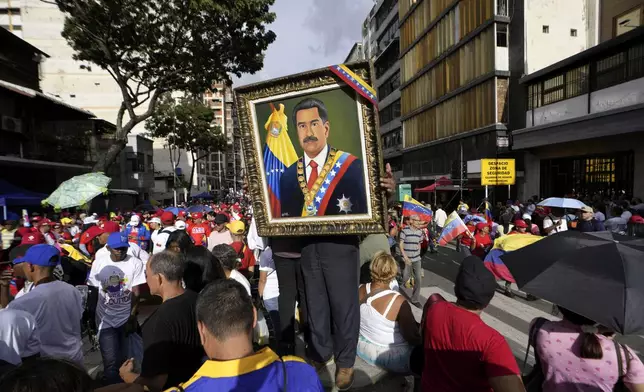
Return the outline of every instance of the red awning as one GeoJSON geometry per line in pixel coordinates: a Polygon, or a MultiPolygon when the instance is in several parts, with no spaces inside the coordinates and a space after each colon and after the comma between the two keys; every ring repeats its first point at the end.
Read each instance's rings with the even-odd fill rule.
{"type": "Polygon", "coordinates": [[[417,192],[433,192],[438,189],[436,188],[438,187],[445,186],[449,186],[453,185],[453,182],[449,179],[445,177],[442,177],[437,180],[436,181],[435,183],[423,188],[418,188],[414,190],[417,192]]]}

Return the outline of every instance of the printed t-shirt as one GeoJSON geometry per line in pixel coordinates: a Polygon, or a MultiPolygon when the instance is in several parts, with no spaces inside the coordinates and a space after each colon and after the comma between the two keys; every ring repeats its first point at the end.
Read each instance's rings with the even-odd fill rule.
{"type": "MultiPolygon", "coordinates": [[[[536,340],[536,346],[545,380],[543,384],[542,392],[555,392],[600,391],[611,392],[619,377],[614,341],[602,335],[597,335],[601,344],[603,355],[601,359],[586,359],[580,358],[580,328],[565,320],[556,322],[546,321],[538,332],[536,340]]],[[[629,348],[630,360],[627,365],[625,354],[622,350],[623,369],[629,371],[624,378],[624,382],[630,384],[644,384],[644,366],[639,357],[629,348]]]]}
{"type": "Polygon", "coordinates": [[[96,313],[96,322],[100,329],[109,328],[118,328],[127,322],[131,314],[132,288],[146,282],[143,261],[128,254],[123,261],[117,262],[112,261],[108,251],[107,256],[97,255],[90,272],[88,283],[93,286],[99,288],[99,298],[96,313]]]}
{"type": "Polygon", "coordinates": [[[246,274],[249,268],[255,266],[256,262],[255,257],[253,253],[247,245],[240,241],[236,241],[231,244],[231,246],[240,257],[241,261],[241,267],[238,269],[241,273],[246,274]]]}
{"type": "Polygon", "coordinates": [[[36,285],[28,292],[8,304],[8,308],[21,310],[29,313],[36,319],[36,326],[40,333],[41,355],[50,357],[66,359],[79,364],[83,364],[83,357],[81,337],[81,320],[83,309],[81,294],[73,285],[60,281],[53,281],[36,285]]]}
{"type": "Polygon", "coordinates": [[[22,358],[29,357],[40,353],[40,339],[34,316],[26,311],[15,309],[5,308],[7,309],[0,309],[0,343],[0,359],[14,365],[18,365],[22,362],[22,358]]]}
{"type": "Polygon", "coordinates": [[[303,392],[320,392],[324,391],[318,375],[313,368],[298,357],[290,356],[281,357],[283,361],[269,348],[265,348],[249,356],[238,360],[221,361],[207,360],[191,379],[181,385],[181,388],[170,388],[165,392],[195,392],[216,391],[221,392],[244,391],[267,392],[281,392],[285,390],[303,392]],[[284,385],[284,371],[286,371],[286,389],[284,385]]]}
{"type": "Polygon", "coordinates": [[[520,374],[516,361],[508,344],[500,333],[484,323],[481,317],[446,301],[442,301],[433,304],[427,313],[424,327],[424,339],[425,361],[422,377],[423,390],[432,391],[475,392],[492,392],[488,378],[520,374]]]}
{"type": "MultiPolygon", "coordinates": [[[[138,245],[134,243],[130,243],[127,252],[128,255],[133,257],[142,261],[145,267],[150,256],[149,253],[144,250],[138,245]]],[[[96,254],[95,258],[110,258],[110,251],[104,246],[97,251],[96,250],[96,254]]]]}
{"type": "Polygon", "coordinates": [[[197,328],[196,309],[197,294],[187,289],[183,294],[163,302],[159,307],[146,321],[142,327],[142,331],[144,351],[141,375],[148,378],[166,374],[168,377],[164,388],[168,388],[189,380],[202,364],[205,355],[197,328]]]}
{"type": "Polygon", "coordinates": [[[198,224],[191,224],[188,228],[188,232],[194,242],[196,246],[201,246],[207,243],[207,240],[210,234],[210,226],[206,223],[202,223],[198,224]]]}

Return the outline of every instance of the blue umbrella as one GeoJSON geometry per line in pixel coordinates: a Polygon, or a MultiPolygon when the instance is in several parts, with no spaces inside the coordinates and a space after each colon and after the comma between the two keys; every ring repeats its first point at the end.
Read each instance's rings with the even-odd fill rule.
{"type": "Polygon", "coordinates": [[[189,207],[187,210],[188,213],[206,213],[212,211],[212,208],[209,207],[204,205],[196,205],[189,207]]]}
{"type": "Polygon", "coordinates": [[[165,209],[164,210],[164,211],[168,211],[173,213],[174,215],[178,215],[180,211],[181,212],[186,210],[183,208],[174,207],[170,207],[165,209]]]}
{"type": "Polygon", "coordinates": [[[584,203],[576,199],[568,198],[562,198],[553,197],[546,199],[538,204],[540,206],[556,208],[573,209],[580,209],[587,206],[584,203]]]}
{"type": "Polygon", "coordinates": [[[473,221],[476,223],[487,223],[486,219],[480,216],[476,215],[467,215],[464,219],[463,217],[463,222],[466,224],[471,221],[473,221]]]}

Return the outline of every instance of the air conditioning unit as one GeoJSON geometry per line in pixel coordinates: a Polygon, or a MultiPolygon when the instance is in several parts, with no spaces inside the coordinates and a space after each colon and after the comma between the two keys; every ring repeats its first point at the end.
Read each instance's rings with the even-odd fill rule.
{"type": "Polygon", "coordinates": [[[22,133],[22,127],[21,120],[17,118],[6,116],[2,116],[1,120],[2,120],[1,126],[2,130],[19,133],[22,133]]]}

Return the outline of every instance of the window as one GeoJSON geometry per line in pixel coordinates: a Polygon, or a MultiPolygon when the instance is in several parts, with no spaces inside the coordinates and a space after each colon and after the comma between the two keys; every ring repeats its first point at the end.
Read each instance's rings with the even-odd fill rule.
{"type": "Polygon", "coordinates": [[[542,28],[542,32],[545,34],[549,34],[549,26],[547,25],[543,25],[542,28]]]}
{"type": "Polygon", "coordinates": [[[384,125],[392,121],[400,116],[400,100],[397,100],[385,108],[381,111],[379,116],[380,120],[380,126],[384,125]]]}
{"type": "Polygon", "coordinates": [[[578,36],[577,29],[571,29],[570,32],[571,37],[576,37],[578,36]]]}
{"type": "Polygon", "coordinates": [[[616,17],[614,23],[614,36],[618,36],[622,34],[626,33],[642,25],[644,14],[644,6],[642,5],[628,11],[627,12],[616,17]]]}
{"type": "Polygon", "coordinates": [[[398,71],[393,75],[379,87],[378,92],[378,99],[381,100],[387,97],[393,92],[399,88],[400,84],[400,72],[398,71]]]}
{"type": "Polygon", "coordinates": [[[504,24],[498,24],[497,27],[497,34],[496,38],[497,42],[496,43],[497,47],[508,47],[508,26],[504,24]]]}

